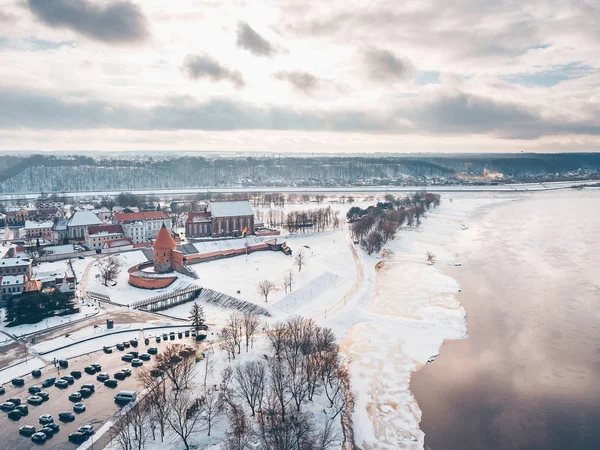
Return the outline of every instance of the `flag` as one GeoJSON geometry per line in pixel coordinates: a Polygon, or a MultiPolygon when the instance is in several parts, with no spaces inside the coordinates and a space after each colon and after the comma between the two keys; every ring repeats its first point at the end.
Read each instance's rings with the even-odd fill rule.
{"type": "Polygon", "coordinates": [[[245,235],[247,231],[247,227],[243,227],[245,228],[242,230],[242,237],[245,237],[245,235]]]}

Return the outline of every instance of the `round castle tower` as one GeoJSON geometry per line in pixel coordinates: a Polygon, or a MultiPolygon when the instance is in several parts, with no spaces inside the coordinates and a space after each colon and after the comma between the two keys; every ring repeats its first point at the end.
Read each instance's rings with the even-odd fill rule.
{"type": "Polygon", "coordinates": [[[176,249],[176,244],[166,226],[163,224],[153,245],[153,249],[154,269],[156,273],[168,273],[174,271],[173,258],[173,253],[176,249]]]}

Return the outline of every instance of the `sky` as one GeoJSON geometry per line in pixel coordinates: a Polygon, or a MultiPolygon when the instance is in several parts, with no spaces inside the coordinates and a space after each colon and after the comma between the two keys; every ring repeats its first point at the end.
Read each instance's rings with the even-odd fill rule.
{"type": "Polygon", "coordinates": [[[165,1],[159,0],[0,0],[0,150],[67,151],[195,150],[206,151],[307,152],[546,152],[599,151],[600,145],[600,3],[596,0],[447,0],[391,1],[340,0],[165,1]]]}

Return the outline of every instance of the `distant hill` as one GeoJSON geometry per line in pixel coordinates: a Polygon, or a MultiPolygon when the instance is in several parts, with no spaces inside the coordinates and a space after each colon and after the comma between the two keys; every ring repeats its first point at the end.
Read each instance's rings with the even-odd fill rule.
{"type": "Polygon", "coordinates": [[[440,183],[455,183],[461,180],[485,182],[495,177],[508,181],[520,181],[591,178],[600,176],[600,153],[578,153],[574,154],[485,154],[453,155],[346,156],[282,157],[278,156],[248,157],[223,156],[219,157],[196,156],[154,157],[129,156],[117,158],[105,157],[29,155],[0,155],[0,193],[70,192],[83,191],[249,186],[292,186],[389,185],[440,183]]]}

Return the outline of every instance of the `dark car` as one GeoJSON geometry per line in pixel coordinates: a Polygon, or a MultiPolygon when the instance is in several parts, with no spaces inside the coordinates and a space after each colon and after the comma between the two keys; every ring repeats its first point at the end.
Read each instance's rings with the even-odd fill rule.
{"type": "Polygon", "coordinates": [[[161,342],[161,338],[160,336],[156,336],[155,341],[157,342],[155,343],[159,343],[161,342]]]}
{"type": "Polygon", "coordinates": [[[132,355],[135,358],[137,358],[139,354],[139,352],[137,351],[131,351],[126,354],[132,355]]]}
{"type": "Polygon", "coordinates": [[[61,379],[68,382],[69,385],[74,384],[75,378],[73,376],[65,375],[67,376],[62,376],[61,379]]]}
{"type": "Polygon", "coordinates": [[[24,416],[28,415],[29,414],[29,410],[27,405],[19,405],[17,406],[16,406],[15,410],[19,411],[24,416]]]}
{"type": "Polygon", "coordinates": [[[48,401],[49,399],[49,395],[48,393],[44,391],[40,391],[34,396],[41,397],[43,401],[48,401]]]}
{"type": "Polygon", "coordinates": [[[64,411],[58,414],[58,419],[63,422],[71,422],[75,420],[75,416],[72,412],[68,411],[64,411]]]}
{"type": "Polygon", "coordinates": [[[92,436],[94,433],[94,429],[92,424],[88,424],[80,427],[79,427],[77,431],[87,436],[88,437],[92,436]]]}
{"type": "Polygon", "coordinates": [[[185,330],[185,337],[189,337],[190,335],[190,330],[185,330]]]}
{"type": "Polygon", "coordinates": [[[119,343],[120,344],[116,344],[116,348],[120,351],[123,351],[125,349],[124,345],[119,343]]]}
{"type": "Polygon", "coordinates": [[[130,354],[126,354],[121,357],[121,360],[127,362],[131,362],[134,358],[134,356],[130,354]]]}
{"type": "Polygon", "coordinates": [[[5,393],[6,392],[4,387],[2,386],[0,386],[0,395],[4,395],[5,393]]]}
{"type": "Polygon", "coordinates": [[[95,391],[95,385],[91,384],[86,384],[82,385],[82,390],[83,388],[88,389],[93,392],[95,391]]]}
{"type": "Polygon", "coordinates": [[[82,372],[78,370],[74,370],[76,371],[71,371],[71,376],[76,379],[80,379],[82,375],[82,372]]]}
{"type": "Polygon", "coordinates": [[[68,438],[69,442],[76,444],[81,444],[87,440],[88,436],[80,432],[74,432],[70,434],[69,434],[68,438]]]}
{"type": "Polygon", "coordinates": [[[52,428],[46,426],[37,431],[46,434],[47,438],[49,438],[53,437],[55,432],[54,431],[52,428]]]}
{"type": "Polygon", "coordinates": [[[132,367],[139,367],[143,365],[143,361],[139,359],[136,358],[131,361],[132,367]]]}
{"type": "Polygon", "coordinates": [[[115,373],[114,372],[113,378],[117,380],[123,380],[127,378],[127,376],[124,372],[120,371],[119,371],[115,373]]]}
{"type": "Polygon", "coordinates": [[[125,341],[124,343],[123,341],[123,346],[126,348],[130,348],[131,344],[129,342],[125,341]]]}
{"type": "Polygon", "coordinates": [[[143,360],[144,361],[149,361],[151,359],[150,355],[146,353],[143,353],[139,355],[139,359],[143,360]]]}
{"type": "Polygon", "coordinates": [[[81,393],[77,392],[74,392],[69,395],[68,399],[73,402],[79,402],[82,398],[82,397],[81,393]]]}
{"type": "Polygon", "coordinates": [[[178,332],[178,338],[181,339],[183,338],[183,334],[182,332],[178,332]]]}
{"type": "Polygon", "coordinates": [[[86,411],[86,408],[84,404],[82,403],[77,403],[73,405],[73,410],[77,413],[82,413],[86,411]]]}
{"type": "Polygon", "coordinates": [[[45,425],[46,428],[50,428],[56,433],[60,430],[60,426],[58,424],[54,423],[50,423],[45,425]]]}
{"type": "Polygon", "coordinates": [[[52,415],[48,414],[44,414],[39,417],[39,423],[43,425],[54,422],[53,417],[52,415]]]}
{"type": "Polygon", "coordinates": [[[96,371],[93,366],[86,366],[84,369],[85,373],[87,373],[89,375],[93,375],[97,372],[96,371]]]}
{"type": "Polygon", "coordinates": [[[11,402],[5,402],[1,404],[0,405],[0,410],[4,411],[6,412],[11,411],[17,406],[13,403],[11,402]]]}
{"type": "Polygon", "coordinates": [[[130,343],[132,347],[137,348],[138,346],[138,341],[134,339],[135,340],[131,340],[130,343]]]}
{"type": "Polygon", "coordinates": [[[35,395],[36,396],[30,396],[27,400],[28,403],[32,405],[39,405],[43,403],[43,398],[39,396],[35,395]]]}
{"type": "Polygon", "coordinates": [[[20,420],[23,415],[19,410],[15,409],[8,413],[8,418],[15,421],[20,420]]]}
{"type": "Polygon", "coordinates": [[[61,368],[67,368],[69,364],[67,360],[59,360],[58,363],[61,368]]]}
{"type": "Polygon", "coordinates": [[[104,345],[103,350],[106,354],[111,354],[113,352],[112,348],[108,347],[109,346],[105,346],[104,345]]]}
{"type": "Polygon", "coordinates": [[[59,380],[57,380],[54,384],[55,387],[62,389],[64,389],[68,388],[69,384],[68,381],[61,379],[59,380]]]}
{"type": "Polygon", "coordinates": [[[105,386],[111,388],[116,388],[118,385],[118,381],[114,379],[109,379],[104,382],[104,384],[105,386]]]}
{"type": "Polygon", "coordinates": [[[132,372],[131,373],[131,369],[127,368],[123,368],[122,370],[121,368],[121,372],[123,372],[127,377],[131,376],[132,372]]]}
{"type": "Polygon", "coordinates": [[[41,432],[36,432],[31,436],[31,440],[35,443],[40,444],[42,444],[46,442],[47,438],[46,434],[41,432]]]}
{"type": "Polygon", "coordinates": [[[41,386],[42,388],[46,388],[51,386],[55,384],[56,378],[54,377],[50,377],[52,378],[48,378],[42,382],[41,386]]]}
{"type": "Polygon", "coordinates": [[[41,370],[37,369],[31,372],[31,375],[35,378],[39,378],[42,374],[41,370]]]}
{"type": "Polygon", "coordinates": [[[158,353],[158,349],[155,347],[151,347],[147,349],[148,354],[152,355],[156,355],[158,353]]]}
{"type": "Polygon", "coordinates": [[[101,373],[95,377],[97,378],[96,379],[101,382],[104,382],[110,378],[110,375],[107,373],[101,373]]]}
{"type": "Polygon", "coordinates": [[[162,337],[163,340],[166,341],[168,340],[168,334],[166,333],[164,333],[162,337]]]}
{"type": "Polygon", "coordinates": [[[144,340],[144,344],[147,345],[149,345],[149,338],[145,338],[144,340]]]}
{"type": "Polygon", "coordinates": [[[85,388],[83,388],[79,390],[80,395],[81,393],[82,398],[89,398],[93,393],[94,392],[89,389],[85,388]]]}
{"type": "Polygon", "coordinates": [[[21,403],[21,402],[20,398],[10,398],[6,401],[12,403],[16,406],[20,405],[21,403]]]}
{"type": "Polygon", "coordinates": [[[36,428],[33,426],[29,425],[25,425],[19,428],[19,434],[26,437],[31,437],[35,432],[36,434],[36,428]]]}
{"type": "Polygon", "coordinates": [[[32,386],[28,388],[28,392],[33,395],[34,395],[41,391],[42,389],[40,387],[36,386],[32,386]]]}
{"type": "Polygon", "coordinates": [[[175,340],[175,334],[173,333],[169,335],[170,340],[175,340]]]}
{"type": "Polygon", "coordinates": [[[91,363],[91,367],[93,367],[94,368],[96,372],[100,372],[102,369],[101,365],[96,363],[92,364],[91,363]]]}
{"type": "Polygon", "coordinates": [[[24,386],[25,383],[23,379],[21,378],[13,378],[11,381],[11,383],[15,386],[19,387],[24,386]]]}

